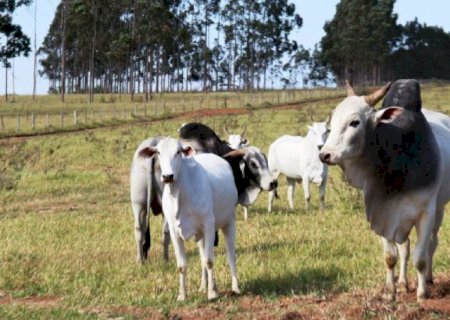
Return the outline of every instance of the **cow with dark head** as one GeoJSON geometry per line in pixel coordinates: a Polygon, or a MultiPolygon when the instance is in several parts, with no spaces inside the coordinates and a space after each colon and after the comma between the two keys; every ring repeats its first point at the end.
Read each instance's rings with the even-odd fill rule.
{"type": "Polygon", "coordinates": [[[253,204],[262,190],[269,191],[273,189],[277,186],[277,182],[272,176],[269,170],[266,156],[258,148],[251,146],[233,150],[227,142],[221,140],[213,130],[204,124],[194,122],[183,125],[179,130],[180,139],[185,143],[190,145],[195,149],[197,153],[214,153],[225,158],[230,164],[232,168],[239,197],[238,203],[244,206],[248,206],[253,204]]]}
{"type": "Polygon", "coordinates": [[[418,237],[413,260],[418,276],[417,299],[421,300],[427,297],[426,282],[432,280],[432,258],[437,245],[437,234],[443,217],[444,207],[450,198],[450,185],[442,182],[450,177],[450,133],[449,118],[442,114],[422,109],[421,105],[419,84],[413,80],[402,80],[394,83],[390,90],[388,85],[368,96],[356,96],[351,86],[347,84],[347,97],[336,107],[331,122],[330,134],[326,143],[320,153],[320,159],[327,164],[340,166],[350,185],[363,190],[366,215],[372,229],[382,237],[387,268],[386,291],[386,298],[394,300],[396,291],[394,272],[399,252],[402,263],[399,280],[399,286],[407,289],[406,266],[409,250],[409,234],[414,226],[417,231],[418,237]],[[386,93],[389,89],[382,109],[375,111],[374,106],[386,93]]]}

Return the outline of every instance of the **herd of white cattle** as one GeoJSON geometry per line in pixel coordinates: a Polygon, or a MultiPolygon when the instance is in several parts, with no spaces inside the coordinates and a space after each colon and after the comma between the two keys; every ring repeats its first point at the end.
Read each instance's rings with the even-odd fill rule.
{"type": "Polygon", "coordinates": [[[418,236],[413,261],[418,277],[417,300],[427,298],[427,283],[432,282],[432,259],[437,246],[437,234],[443,219],[444,207],[450,198],[450,184],[444,182],[450,177],[450,118],[443,114],[421,108],[420,88],[415,80],[399,80],[392,85],[389,84],[369,96],[357,96],[347,83],[347,97],[336,108],[331,117],[322,122],[312,122],[305,137],[284,135],[270,145],[267,158],[258,148],[250,146],[244,134],[231,134],[226,127],[229,142],[219,141],[212,129],[200,124],[182,124],[195,138],[183,138],[159,137],[150,138],[141,143],[134,154],[131,172],[131,200],[135,223],[135,234],[138,262],[145,262],[150,246],[149,215],[163,213],[163,231],[164,257],[168,260],[168,246],[171,238],[174,249],[179,277],[178,301],[186,300],[186,281],[187,263],[184,241],[194,237],[199,247],[202,269],[200,290],[207,292],[208,299],[218,298],[213,271],[213,251],[219,228],[223,231],[232,281],[232,291],[239,294],[235,252],[235,212],[237,204],[243,205],[247,220],[247,207],[253,204],[262,190],[269,191],[268,211],[271,212],[279,175],[283,174],[287,179],[289,208],[294,209],[293,195],[296,181],[303,184],[306,210],[310,207],[310,183],[316,183],[319,188],[320,209],[324,208],[325,190],[329,165],[339,165],[350,185],[363,190],[367,218],[372,228],[382,239],[387,271],[384,299],[394,300],[396,295],[395,266],[400,255],[399,290],[409,290],[406,274],[409,252],[409,234],[414,226],[418,236]],[[215,142],[217,150],[225,147],[224,151],[205,151],[201,144],[211,147],[215,142]],[[384,97],[383,109],[377,110],[373,106],[384,97]]]}

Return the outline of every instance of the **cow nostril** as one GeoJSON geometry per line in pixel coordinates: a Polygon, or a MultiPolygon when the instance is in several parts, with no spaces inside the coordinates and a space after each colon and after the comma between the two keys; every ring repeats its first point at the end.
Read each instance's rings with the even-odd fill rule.
{"type": "Polygon", "coordinates": [[[173,180],[174,175],[172,174],[168,175],[162,175],[162,178],[164,182],[172,182],[173,180]]]}
{"type": "Polygon", "coordinates": [[[319,157],[321,161],[327,163],[329,162],[331,157],[330,153],[320,153],[319,157]]]}

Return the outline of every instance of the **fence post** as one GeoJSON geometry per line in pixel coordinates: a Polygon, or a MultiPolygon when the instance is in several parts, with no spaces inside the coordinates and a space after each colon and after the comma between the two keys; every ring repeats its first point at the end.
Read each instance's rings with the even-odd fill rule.
{"type": "Polygon", "coordinates": [[[157,103],[155,100],[154,107],[154,115],[157,115],[157,103]]]}
{"type": "Polygon", "coordinates": [[[50,114],[46,113],[46,117],[45,120],[46,124],[46,128],[50,127],[49,126],[49,115],[50,114]]]}
{"type": "Polygon", "coordinates": [[[227,97],[224,97],[224,108],[227,108],[227,97]]]}
{"type": "Polygon", "coordinates": [[[32,126],[32,130],[35,130],[36,129],[35,120],[35,115],[33,112],[31,116],[32,126]]]}
{"type": "Polygon", "coordinates": [[[163,113],[167,112],[166,111],[166,101],[164,97],[163,102],[163,113]]]}
{"type": "Polygon", "coordinates": [[[17,114],[16,123],[17,131],[21,130],[20,129],[20,114],[17,114]]]}
{"type": "Polygon", "coordinates": [[[134,116],[137,117],[137,105],[135,105],[134,108],[134,116]]]}
{"type": "Polygon", "coordinates": [[[95,110],[91,109],[91,122],[94,123],[94,111],[95,110]]]}
{"type": "Polygon", "coordinates": [[[125,106],[123,106],[122,113],[124,121],[126,118],[125,106]]]}
{"type": "Polygon", "coordinates": [[[77,112],[75,109],[73,112],[73,125],[76,126],[77,124],[77,112]]]}
{"type": "Polygon", "coordinates": [[[64,115],[62,111],[60,114],[60,123],[62,129],[64,126],[64,115]]]}
{"type": "Polygon", "coordinates": [[[185,111],[185,97],[183,94],[182,103],[182,110],[185,111]]]}
{"type": "Polygon", "coordinates": [[[4,115],[0,116],[0,125],[1,131],[4,131],[5,127],[4,126],[4,120],[3,116],[4,115]]]}
{"type": "Polygon", "coordinates": [[[144,116],[147,117],[147,105],[145,102],[144,107],[144,116]]]}
{"type": "Polygon", "coordinates": [[[85,126],[88,122],[88,116],[87,109],[84,109],[84,114],[85,122],[84,120],[85,124],[85,126]]]}

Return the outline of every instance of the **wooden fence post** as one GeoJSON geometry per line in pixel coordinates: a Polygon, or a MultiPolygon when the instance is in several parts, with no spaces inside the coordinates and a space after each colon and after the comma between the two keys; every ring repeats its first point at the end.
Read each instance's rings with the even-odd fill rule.
{"type": "Polygon", "coordinates": [[[147,117],[147,105],[145,102],[144,107],[144,116],[147,117]]]}
{"type": "Polygon", "coordinates": [[[75,109],[73,112],[73,125],[76,126],[77,124],[77,112],[75,109]]]}
{"type": "Polygon", "coordinates": [[[50,114],[46,113],[45,121],[46,125],[46,128],[50,127],[49,126],[49,115],[50,114]]]}
{"type": "Polygon", "coordinates": [[[62,129],[64,126],[64,115],[62,111],[60,114],[60,123],[62,129]]]}
{"type": "Polygon", "coordinates": [[[4,120],[3,116],[4,115],[0,116],[0,125],[1,131],[4,131],[5,127],[4,126],[4,120]]]}
{"type": "Polygon", "coordinates": [[[134,116],[137,117],[137,105],[135,105],[134,108],[134,116]]]}
{"type": "Polygon", "coordinates": [[[154,115],[157,115],[157,103],[155,100],[154,107],[154,115]]]}
{"type": "Polygon", "coordinates": [[[85,126],[88,122],[88,114],[87,109],[84,109],[84,118],[85,126]]]}
{"type": "Polygon", "coordinates": [[[32,130],[35,130],[36,128],[35,119],[35,115],[36,114],[32,113],[31,118],[32,126],[32,130]]]}
{"type": "Polygon", "coordinates": [[[16,126],[18,132],[20,129],[20,114],[17,114],[16,121],[16,126]]]}
{"type": "Polygon", "coordinates": [[[166,101],[164,97],[163,102],[163,113],[166,113],[166,101]]]}
{"type": "Polygon", "coordinates": [[[185,111],[185,98],[183,94],[182,103],[182,110],[185,111]]]}
{"type": "Polygon", "coordinates": [[[91,109],[91,121],[93,124],[95,119],[94,118],[94,111],[95,110],[91,109]]]}

